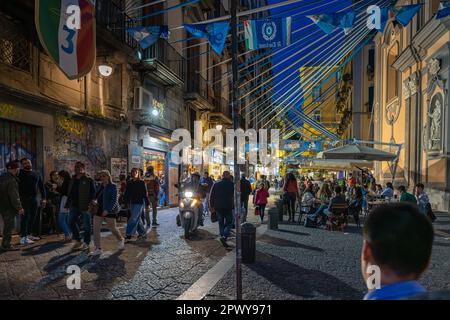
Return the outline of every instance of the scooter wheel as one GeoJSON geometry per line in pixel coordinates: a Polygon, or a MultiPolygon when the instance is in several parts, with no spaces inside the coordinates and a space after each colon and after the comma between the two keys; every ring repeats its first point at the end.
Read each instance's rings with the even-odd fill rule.
{"type": "Polygon", "coordinates": [[[184,235],[185,239],[189,239],[190,237],[190,232],[191,220],[193,219],[186,219],[184,225],[184,235]]]}

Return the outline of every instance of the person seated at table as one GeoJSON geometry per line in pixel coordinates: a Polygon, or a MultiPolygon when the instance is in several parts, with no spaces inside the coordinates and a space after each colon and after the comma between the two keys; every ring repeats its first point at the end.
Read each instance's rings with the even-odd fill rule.
{"type": "Polygon", "coordinates": [[[399,202],[405,202],[413,204],[417,204],[417,200],[415,196],[412,194],[407,192],[405,186],[402,185],[398,187],[398,191],[400,192],[400,198],[399,202]]]}
{"type": "Polygon", "coordinates": [[[322,216],[325,209],[327,209],[329,205],[330,200],[332,196],[332,192],[331,191],[330,186],[328,183],[324,183],[318,194],[321,204],[319,208],[309,217],[310,219],[315,221],[317,217],[322,216]]]}
{"type": "Polygon", "coordinates": [[[312,209],[313,209],[315,201],[315,198],[312,189],[312,185],[308,185],[308,186],[305,190],[302,196],[301,205],[301,211],[305,212],[305,213],[309,214],[312,209]]]}
{"type": "Polygon", "coordinates": [[[391,182],[387,182],[386,185],[386,187],[381,194],[382,197],[385,198],[389,199],[394,197],[394,195],[393,184],[391,182]]]}
{"type": "Polygon", "coordinates": [[[377,196],[381,196],[382,192],[383,192],[383,189],[381,185],[380,184],[376,184],[375,187],[375,193],[377,196]]]}
{"type": "Polygon", "coordinates": [[[328,216],[332,214],[332,209],[333,205],[338,204],[346,204],[347,202],[342,192],[342,188],[340,186],[336,186],[334,191],[335,195],[334,196],[330,201],[328,206],[322,206],[314,213],[308,216],[307,218],[314,221],[316,223],[319,217],[320,219],[318,222],[319,226],[321,224],[325,225],[328,218],[328,216]]]}
{"type": "Polygon", "coordinates": [[[353,215],[356,224],[359,225],[359,214],[363,207],[363,195],[362,188],[360,187],[356,187],[353,189],[353,193],[349,205],[349,214],[353,215]]]}

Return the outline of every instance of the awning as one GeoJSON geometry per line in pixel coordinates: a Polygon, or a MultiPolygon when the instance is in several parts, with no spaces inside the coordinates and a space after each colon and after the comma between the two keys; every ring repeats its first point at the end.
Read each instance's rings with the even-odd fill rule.
{"type": "Polygon", "coordinates": [[[316,169],[321,170],[319,169],[334,170],[344,170],[367,169],[373,169],[374,165],[372,161],[360,160],[346,160],[324,159],[312,159],[309,161],[307,161],[300,166],[300,168],[305,169],[316,169]]]}
{"type": "Polygon", "coordinates": [[[356,160],[383,161],[392,161],[397,158],[397,154],[390,153],[374,148],[361,145],[353,144],[349,144],[343,146],[327,150],[319,153],[317,157],[324,159],[333,159],[356,160]]]}

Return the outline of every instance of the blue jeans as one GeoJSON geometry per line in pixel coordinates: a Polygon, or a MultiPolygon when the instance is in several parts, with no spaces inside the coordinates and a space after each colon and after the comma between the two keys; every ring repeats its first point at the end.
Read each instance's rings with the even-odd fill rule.
{"type": "Polygon", "coordinates": [[[77,208],[70,208],[69,219],[69,223],[71,231],[72,231],[73,239],[77,241],[81,240],[80,232],[79,219],[82,215],[83,223],[84,235],[83,239],[85,244],[89,245],[91,240],[91,231],[92,227],[91,216],[89,212],[83,212],[77,208]]]}
{"type": "Polygon", "coordinates": [[[217,214],[219,226],[220,236],[226,239],[229,236],[231,227],[233,222],[233,217],[232,210],[228,210],[220,211],[218,209],[217,214]]]}
{"type": "Polygon", "coordinates": [[[126,231],[126,236],[128,237],[132,237],[136,231],[137,229],[138,234],[141,235],[145,235],[146,233],[141,219],[141,215],[143,208],[143,204],[131,204],[130,207],[130,217],[127,224],[126,231]]]}
{"type": "Polygon", "coordinates": [[[311,215],[307,217],[311,220],[312,220],[316,221],[319,216],[323,219],[325,219],[326,220],[328,216],[325,212],[325,209],[327,209],[329,205],[323,204],[311,215]]]}
{"type": "Polygon", "coordinates": [[[58,215],[58,222],[59,226],[66,237],[68,237],[70,236],[69,219],[69,213],[61,212],[58,215]]]}

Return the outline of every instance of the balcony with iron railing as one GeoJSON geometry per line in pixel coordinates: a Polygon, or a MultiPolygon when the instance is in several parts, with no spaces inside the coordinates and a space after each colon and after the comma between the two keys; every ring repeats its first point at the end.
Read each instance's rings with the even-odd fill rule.
{"type": "Polygon", "coordinates": [[[211,110],[213,107],[213,101],[208,89],[208,81],[200,74],[192,71],[187,74],[185,100],[189,101],[196,105],[198,109],[203,110],[211,110]]]}
{"type": "Polygon", "coordinates": [[[132,49],[136,48],[138,45],[137,41],[127,32],[127,29],[134,27],[138,24],[129,16],[117,5],[113,1],[109,0],[96,0],[96,24],[101,28],[108,30],[111,35],[122,44],[126,45],[132,49]]]}
{"type": "Polygon", "coordinates": [[[142,61],[150,66],[154,67],[160,77],[168,83],[173,82],[173,84],[180,84],[185,82],[185,73],[186,59],[173,47],[164,39],[158,39],[158,41],[147,49],[143,51],[142,57],[142,61]]]}
{"type": "MultiPolygon", "coordinates": [[[[159,39],[155,44],[144,50],[140,50],[141,56],[141,67],[153,70],[154,75],[160,79],[165,85],[175,85],[184,83],[185,77],[185,71],[186,59],[164,39],[159,39]]],[[[130,50],[138,50],[139,44],[127,31],[130,28],[138,26],[139,23],[125,13],[114,1],[108,0],[96,0],[96,13],[97,25],[101,28],[106,29],[112,37],[122,45],[125,44],[130,50]]]]}

